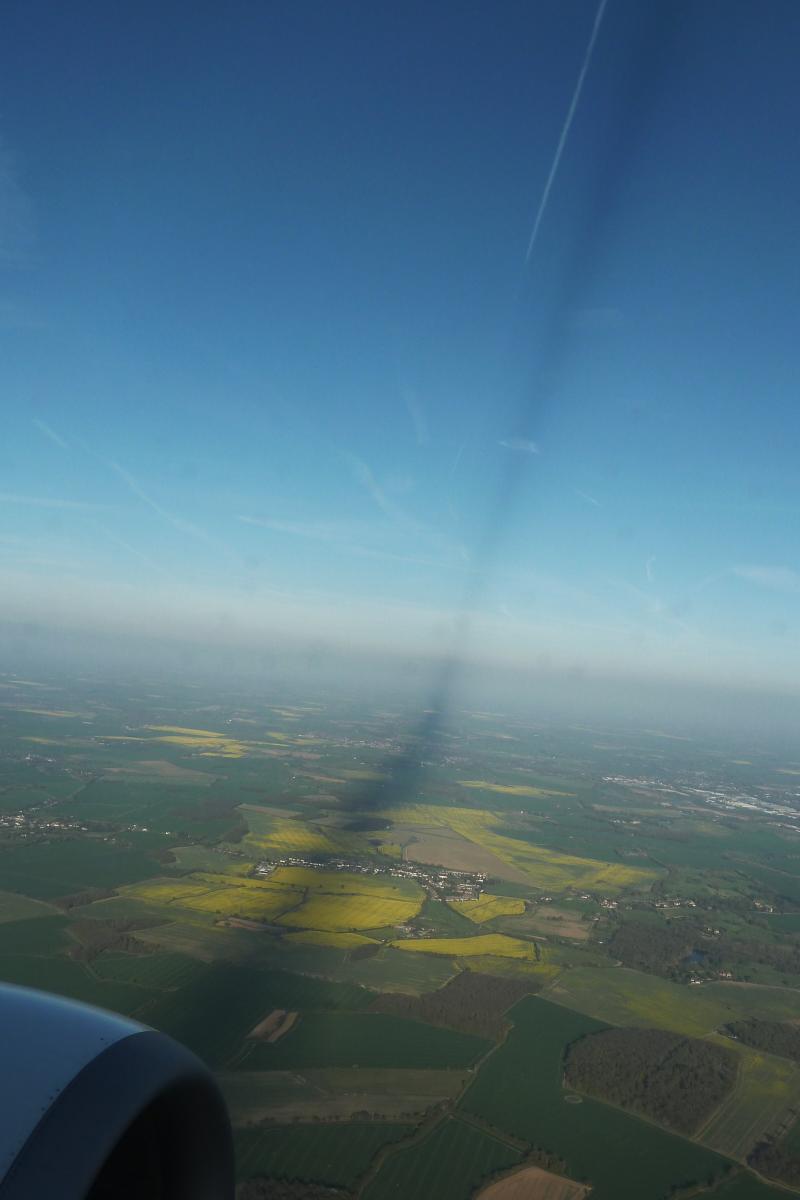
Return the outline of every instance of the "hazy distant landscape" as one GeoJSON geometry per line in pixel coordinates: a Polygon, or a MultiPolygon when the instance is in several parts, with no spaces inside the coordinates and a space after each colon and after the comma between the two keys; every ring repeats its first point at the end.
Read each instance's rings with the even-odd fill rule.
{"type": "Polygon", "coordinates": [[[488,1200],[579,1200],[588,1184],[596,1200],[703,1194],[726,1200],[760,1200],[800,1186],[800,764],[741,738],[701,741],[662,729],[552,723],[496,711],[456,710],[433,737],[420,738],[415,711],[403,703],[375,705],[309,687],[307,694],[262,688],[4,676],[0,681],[0,976],[124,1012],[182,1039],[215,1070],[231,1109],[243,1195],[382,1198],[424,1194],[462,1200],[485,1191],[488,1200]]]}

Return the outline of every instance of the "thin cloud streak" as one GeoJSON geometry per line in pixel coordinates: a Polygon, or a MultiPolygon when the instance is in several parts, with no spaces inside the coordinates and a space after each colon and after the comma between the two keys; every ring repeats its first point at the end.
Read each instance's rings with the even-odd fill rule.
{"type": "Polygon", "coordinates": [[[459,447],[457,451],[451,467],[448,478],[452,481],[458,468],[467,444],[467,440],[464,440],[459,447]]]}
{"type": "Polygon", "coordinates": [[[168,572],[162,567],[148,556],[98,523],[96,526],[106,538],[142,562],[151,569],[166,578],[170,577],[168,572]]]}
{"type": "Polygon", "coordinates": [[[607,0],[600,0],[591,34],[574,91],[541,199],[528,245],[525,260],[526,266],[530,261],[551,192],[577,107],[586,75],[590,64],[595,44],[603,18],[607,0]]]}
{"type": "Polygon", "coordinates": [[[800,593],[800,573],[790,568],[758,565],[739,565],[731,568],[730,573],[737,577],[770,590],[786,592],[794,594],[800,593]]]}
{"type": "Polygon", "coordinates": [[[70,450],[68,443],[45,422],[38,418],[33,418],[33,423],[45,437],[64,450],[70,450]]]}
{"type": "Polygon", "coordinates": [[[601,504],[599,500],[587,493],[579,489],[575,489],[575,494],[589,504],[596,507],[601,507],[601,504]]]}
{"type": "Polygon", "coordinates": [[[116,462],[111,461],[107,464],[113,469],[134,494],[158,515],[172,525],[177,531],[191,536],[210,544],[211,540],[204,530],[165,509],[144,491],[133,476],[116,462]]]}
{"type": "Polygon", "coordinates": [[[404,391],[403,398],[412,423],[417,444],[421,447],[426,447],[430,445],[430,436],[425,412],[412,391],[404,391]]]}
{"type": "Polygon", "coordinates": [[[365,529],[363,524],[341,522],[311,521],[287,521],[240,514],[236,518],[244,524],[263,528],[276,533],[332,543],[344,542],[358,536],[363,536],[365,529]]]}
{"type": "Polygon", "coordinates": [[[353,475],[356,480],[369,494],[377,507],[390,519],[399,525],[409,528],[419,528],[418,523],[390,500],[376,479],[371,469],[364,461],[348,451],[345,456],[350,466],[353,475]]]}
{"type": "Polygon", "coordinates": [[[0,503],[55,509],[83,511],[107,511],[107,506],[101,505],[95,503],[58,498],[31,496],[9,493],[0,493],[0,503]]]}
{"type": "Polygon", "coordinates": [[[518,437],[511,437],[497,441],[499,446],[507,449],[531,455],[540,455],[540,449],[537,443],[531,440],[518,437]]]}

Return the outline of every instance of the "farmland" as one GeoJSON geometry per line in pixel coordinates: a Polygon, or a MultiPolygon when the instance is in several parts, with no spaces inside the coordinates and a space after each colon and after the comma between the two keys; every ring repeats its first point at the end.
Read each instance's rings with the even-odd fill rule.
{"type": "Polygon", "coordinates": [[[536,1166],[529,1166],[513,1172],[480,1192],[478,1200],[581,1200],[588,1192],[588,1188],[564,1177],[547,1172],[536,1166]]]}
{"type": "Polygon", "coordinates": [[[510,1014],[515,1026],[503,1045],[487,1060],[459,1107],[493,1127],[555,1153],[566,1162],[569,1175],[579,1181],[590,1181],[595,1200],[640,1200],[644,1196],[666,1195],[672,1187],[692,1181],[700,1183],[720,1177],[727,1168],[724,1158],[602,1103],[584,1099],[581,1104],[566,1103],[561,1084],[561,1061],[564,1044],[604,1027],[601,1023],[534,997],[520,1001],[510,1014]]]}
{"type": "Polygon", "coordinates": [[[358,930],[373,929],[402,924],[412,918],[419,911],[420,905],[418,901],[388,899],[364,894],[346,895],[312,894],[297,907],[279,919],[279,923],[288,927],[317,930],[358,930]]]}
{"type": "Polygon", "coordinates": [[[367,1124],[354,1123],[335,1127],[315,1125],[296,1125],[283,1129],[240,1130],[236,1135],[235,1148],[239,1172],[244,1178],[257,1174],[267,1174],[275,1178],[301,1178],[337,1187],[352,1186],[365,1171],[380,1148],[407,1137],[414,1127],[400,1124],[377,1123],[367,1124]]]}
{"type": "Polygon", "coordinates": [[[246,1070],[303,1070],[307,1068],[347,1067],[429,1069],[466,1068],[490,1048],[490,1043],[478,1037],[379,1013],[307,1012],[287,1035],[274,1044],[254,1043],[239,1066],[246,1070]]]}
{"type": "Polygon", "coordinates": [[[743,1162],[758,1142],[766,1135],[777,1130],[786,1120],[789,1113],[797,1110],[800,1103],[800,1068],[781,1059],[737,1045],[740,1063],[737,1084],[732,1094],[725,1100],[706,1126],[701,1135],[703,1143],[743,1162]]]}
{"type": "Polygon", "coordinates": [[[385,1156],[379,1170],[363,1191],[364,1200],[386,1200],[413,1195],[436,1197],[440,1200],[462,1200],[491,1175],[518,1162],[521,1156],[519,1150],[501,1139],[480,1131],[456,1118],[450,1118],[437,1126],[427,1137],[400,1147],[385,1156]]]}
{"type": "Polygon", "coordinates": [[[515,877],[525,879],[537,887],[559,890],[566,888],[603,888],[614,893],[631,886],[650,886],[658,876],[654,871],[570,855],[522,842],[497,832],[498,818],[489,810],[458,808],[436,808],[420,805],[394,813],[394,821],[427,829],[444,827],[465,841],[473,844],[514,869],[515,877]]]}
{"type": "Polygon", "coordinates": [[[485,893],[477,900],[470,900],[456,904],[451,903],[452,908],[475,923],[481,924],[500,916],[518,915],[525,912],[525,902],[520,898],[507,897],[485,893]]]}
{"type": "Polygon", "coordinates": [[[467,1080],[466,1072],[453,1069],[440,1070],[361,1068],[305,1069],[301,1075],[295,1072],[239,1070],[221,1073],[220,1083],[235,1126],[247,1126],[267,1119],[287,1123],[299,1120],[343,1120],[365,1112],[382,1114],[385,1119],[408,1119],[408,1113],[420,1119],[430,1107],[458,1094],[467,1080]]]}
{"type": "Polygon", "coordinates": [[[403,951],[461,957],[490,955],[500,957],[535,961],[536,957],[534,946],[528,942],[498,934],[486,934],[468,938],[442,938],[398,940],[392,943],[395,948],[403,951]]]}
{"type": "Polygon", "coordinates": [[[357,933],[333,930],[307,930],[287,934],[285,940],[289,943],[297,945],[316,945],[348,950],[360,947],[379,944],[374,940],[357,933]]]}
{"type": "Polygon", "coordinates": [[[277,1007],[294,1011],[306,1008],[357,1008],[369,1002],[371,994],[360,988],[282,972],[228,965],[212,965],[179,989],[161,995],[142,1010],[142,1019],[182,1041],[212,1066],[224,1067],[249,1032],[268,1012],[277,1007]],[[226,1019],[214,1021],[207,1019],[210,1012],[224,1013],[226,1019]]]}
{"type": "Polygon", "coordinates": [[[537,1200],[581,1200],[590,1182],[592,1200],[657,1200],[695,1180],[717,1200],[772,1200],[778,1193],[744,1166],[758,1141],[784,1135],[800,1105],[800,1067],[722,1036],[723,1028],[744,1017],[783,1022],[798,1016],[800,914],[794,901],[800,838],[790,827],[797,780],[766,767],[754,752],[717,752],[641,731],[621,737],[575,726],[537,725],[497,713],[454,712],[440,749],[427,751],[416,782],[400,795],[392,779],[392,756],[417,735],[398,707],[375,711],[329,696],[229,694],[178,686],[133,689],[53,682],[35,711],[22,683],[3,685],[11,700],[0,711],[0,977],[53,990],[135,1016],[185,1042],[217,1071],[236,1126],[241,1173],[346,1187],[362,1200],[411,1195],[515,1200],[521,1188],[537,1200]],[[607,1026],[620,1029],[606,1044],[654,1029],[723,1045],[738,1063],[733,1089],[686,1139],[653,1122],[667,1119],[636,1086],[613,1106],[591,1082],[566,1094],[561,1084],[566,1044],[607,1026]],[[744,814],[722,801],[752,786],[752,806],[744,814]],[[667,965],[660,949],[684,947],[667,965]]]}

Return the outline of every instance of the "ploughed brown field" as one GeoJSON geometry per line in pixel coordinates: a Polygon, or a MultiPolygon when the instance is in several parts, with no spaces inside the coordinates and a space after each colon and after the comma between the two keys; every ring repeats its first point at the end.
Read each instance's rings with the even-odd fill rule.
{"type": "Polygon", "coordinates": [[[509,922],[509,932],[515,929],[545,936],[570,938],[583,941],[587,940],[593,927],[590,923],[581,920],[580,915],[568,909],[561,909],[556,906],[544,905],[520,917],[506,918],[509,922]]]}
{"type": "Polygon", "coordinates": [[[590,1192],[588,1187],[534,1166],[522,1169],[494,1183],[479,1193],[477,1200],[582,1200],[590,1192]]]}
{"type": "MultiPolygon", "coordinates": [[[[453,870],[483,872],[498,878],[529,885],[530,880],[521,870],[497,857],[492,851],[453,834],[425,829],[413,834],[418,839],[407,845],[403,857],[408,861],[443,867],[453,870]]],[[[398,827],[391,831],[391,841],[401,841],[415,831],[398,827]]]]}

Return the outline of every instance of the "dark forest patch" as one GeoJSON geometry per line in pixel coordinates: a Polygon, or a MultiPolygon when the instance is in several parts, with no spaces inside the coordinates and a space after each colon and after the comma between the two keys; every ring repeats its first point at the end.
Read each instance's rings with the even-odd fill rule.
{"type": "Polygon", "coordinates": [[[418,997],[399,994],[382,994],[374,1002],[370,1010],[423,1021],[429,1024],[440,1025],[496,1040],[508,1026],[503,1014],[521,998],[535,990],[535,985],[529,980],[499,977],[464,971],[435,992],[425,993],[418,997]]]}
{"type": "Polygon", "coordinates": [[[608,1029],[582,1038],[568,1046],[564,1076],[566,1086],[631,1110],[681,1133],[691,1134],[701,1127],[733,1087],[737,1076],[737,1059],[733,1052],[709,1042],[655,1029],[608,1029]]]}

